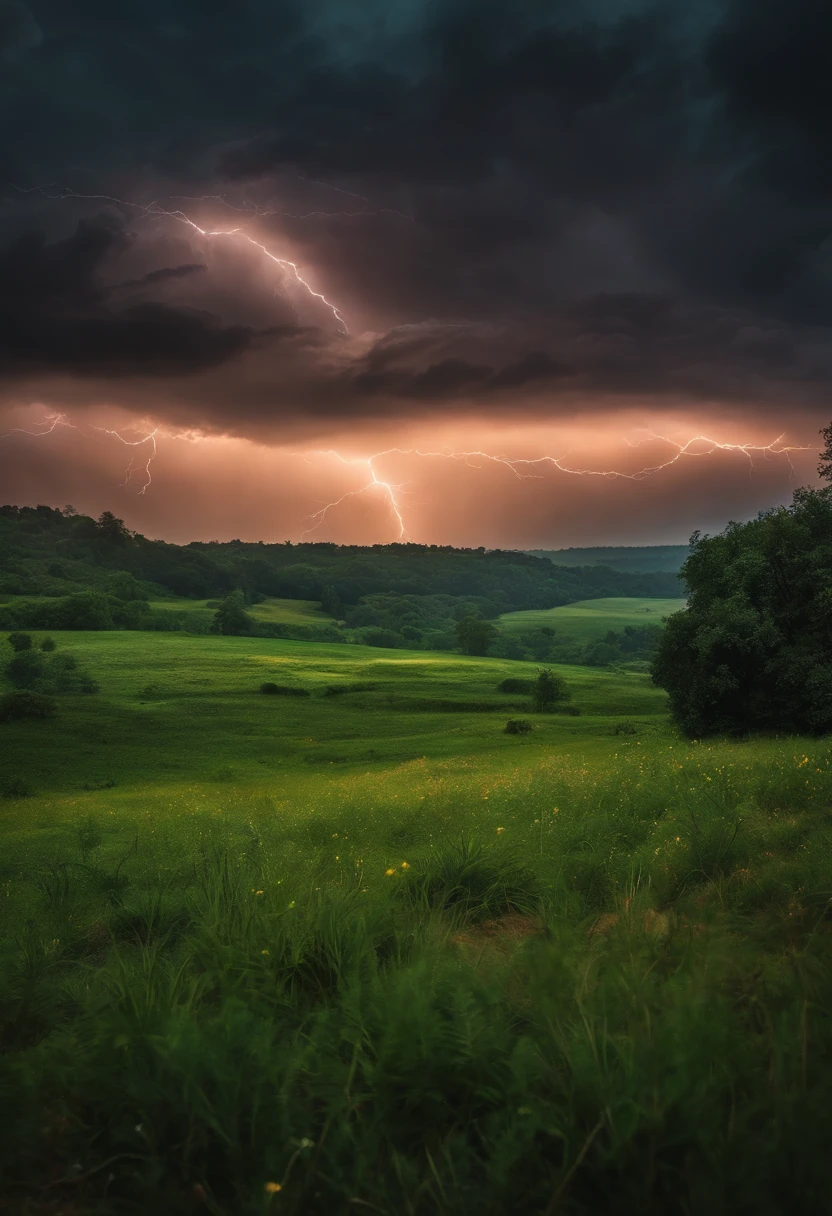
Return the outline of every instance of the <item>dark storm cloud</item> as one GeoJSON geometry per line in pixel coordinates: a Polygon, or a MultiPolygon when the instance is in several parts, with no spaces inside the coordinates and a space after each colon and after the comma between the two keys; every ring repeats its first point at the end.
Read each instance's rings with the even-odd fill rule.
{"type": "MultiPolygon", "coordinates": [[[[381,0],[243,1],[232,7],[217,0],[0,0],[0,100],[9,113],[3,175],[21,186],[67,181],[77,191],[140,198],[225,193],[238,209],[258,201],[275,214],[258,220],[257,237],[288,247],[359,328],[381,336],[357,346],[341,338],[326,312],[288,324],[270,287],[244,325],[223,293],[242,295],[246,284],[231,264],[210,261],[196,236],[168,263],[115,273],[128,233],[103,221],[47,243],[14,234],[36,199],[10,196],[0,220],[4,230],[1,354],[6,378],[17,375],[180,377],[169,408],[216,426],[307,416],[405,415],[466,401],[520,413],[603,396],[658,398],[826,406],[832,375],[832,170],[826,145],[832,124],[832,7],[813,0],[712,0],[698,5],[624,0],[414,0],[394,6],[381,0]]],[[[222,221],[251,222],[216,203],[222,221]]]]}
{"type": "MultiPolygon", "coordinates": [[[[224,326],[209,314],[149,301],[117,308],[109,301],[112,293],[100,280],[100,273],[112,257],[130,244],[126,233],[109,221],[81,223],[71,237],[48,245],[42,232],[26,232],[0,252],[0,366],[3,376],[42,371],[106,376],[135,374],[180,375],[225,362],[250,347],[255,336],[249,328],[224,326]]],[[[153,284],[193,273],[198,267],[188,265],[154,270],[137,283],[153,284]]]]}

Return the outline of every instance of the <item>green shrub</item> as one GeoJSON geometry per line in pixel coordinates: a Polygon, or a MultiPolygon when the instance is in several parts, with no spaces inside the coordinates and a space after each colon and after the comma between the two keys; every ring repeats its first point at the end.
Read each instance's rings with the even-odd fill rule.
{"type": "Polygon", "coordinates": [[[282,685],[272,682],[265,682],[260,685],[259,690],[261,694],[302,697],[309,697],[310,693],[307,689],[282,685]]]}
{"type": "Polygon", "coordinates": [[[634,724],[628,721],[617,723],[612,733],[616,736],[628,735],[629,736],[637,734],[637,729],[634,724]]]}
{"type": "Polygon", "coordinates": [[[32,650],[33,642],[30,634],[23,632],[13,632],[8,635],[7,641],[17,653],[32,650]]]}
{"type": "Polygon", "coordinates": [[[45,718],[53,716],[57,711],[57,703],[53,697],[29,690],[20,690],[0,695],[0,722],[5,722],[27,718],[45,718]]]}
{"type": "Polygon", "coordinates": [[[510,677],[501,681],[497,686],[497,691],[504,693],[531,695],[534,687],[534,680],[515,677],[510,677]]]}
{"type": "Polygon", "coordinates": [[[564,678],[545,668],[540,669],[532,687],[532,709],[536,712],[552,712],[556,706],[570,700],[571,694],[564,678]]]}
{"type": "Polygon", "coordinates": [[[42,652],[49,653],[56,651],[56,642],[50,637],[45,637],[40,643],[39,648],[42,652]]]}
{"type": "Polygon", "coordinates": [[[524,735],[530,733],[534,728],[531,722],[527,720],[521,720],[509,719],[504,729],[504,733],[514,735],[524,735]]]}
{"type": "Polygon", "coordinates": [[[28,797],[32,796],[33,791],[29,784],[22,778],[8,776],[0,778],[0,797],[8,800],[28,797]]]}

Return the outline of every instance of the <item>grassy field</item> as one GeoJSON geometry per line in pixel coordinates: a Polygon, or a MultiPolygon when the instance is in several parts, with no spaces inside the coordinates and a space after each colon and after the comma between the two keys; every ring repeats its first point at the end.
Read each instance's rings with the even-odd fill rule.
{"type": "Polygon", "coordinates": [[[270,640],[133,633],[53,634],[102,685],[95,696],[63,696],[55,719],[0,725],[2,944],[0,962],[0,1210],[80,1216],[134,1212],[431,1214],[760,1213],[827,1211],[827,1104],[832,1075],[832,883],[832,756],[827,740],[688,741],[667,721],[664,696],[642,675],[563,666],[578,714],[531,715],[521,698],[496,691],[503,677],[534,674],[534,665],[449,655],[270,640]],[[529,736],[503,734],[509,716],[533,721],[529,736]],[[310,694],[262,696],[263,681],[310,694]]]}
{"type": "Polygon", "coordinates": [[[499,619],[499,625],[507,631],[527,631],[546,626],[554,628],[559,634],[586,643],[601,640],[610,629],[620,633],[626,626],[643,626],[647,624],[660,624],[663,618],[683,608],[685,601],[678,598],[639,598],[619,597],[588,600],[546,610],[530,610],[504,614],[499,619]]]}
{"type": "MultiPolygon", "coordinates": [[[[245,609],[250,615],[259,620],[297,625],[311,625],[332,623],[332,618],[324,613],[319,602],[315,601],[295,600],[270,597],[245,609]]],[[[171,597],[150,602],[150,607],[155,611],[176,610],[201,611],[212,616],[215,610],[207,605],[216,604],[217,600],[198,600],[182,597],[171,597]]]]}

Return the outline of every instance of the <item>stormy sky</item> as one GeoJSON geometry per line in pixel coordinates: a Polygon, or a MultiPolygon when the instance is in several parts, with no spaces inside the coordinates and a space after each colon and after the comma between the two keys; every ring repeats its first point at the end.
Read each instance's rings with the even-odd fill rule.
{"type": "Polygon", "coordinates": [[[0,0],[0,434],[0,499],[115,511],[140,531],[173,539],[228,537],[370,541],[396,540],[516,546],[679,541],[788,498],[791,485],[813,481],[819,428],[832,417],[832,73],[832,6],[813,0],[700,0],[691,4],[587,0],[406,0],[237,0],[0,0]],[[695,435],[724,444],[766,446],[783,433],[792,456],[718,449],[700,441],[663,469],[695,435]],[[520,458],[559,457],[558,465],[509,466],[465,451],[520,458]]]}

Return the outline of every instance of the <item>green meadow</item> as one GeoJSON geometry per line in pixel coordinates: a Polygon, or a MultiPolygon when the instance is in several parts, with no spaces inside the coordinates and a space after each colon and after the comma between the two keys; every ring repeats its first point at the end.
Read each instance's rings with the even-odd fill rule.
{"type": "Polygon", "coordinates": [[[550,609],[518,611],[504,614],[499,618],[499,625],[506,630],[520,632],[548,626],[565,635],[584,643],[601,640],[609,630],[622,631],[626,626],[641,627],[648,624],[660,625],[663,618],[684,608],[684,600],[677,598],[639,597],[618,597],[585,600],[550,609]]]}
{"type": "MultiPolygon", "coordinates": [[[[257,620],[278,623],[307,626],[332,623],[332,618],[322,611],[320,603],[315,601],[283,599],[274,597],[268,597],[246,609],[257,620]]],[[[218,601],[214,599],[194,599],[172,596],[162,599],[149,601],[149,607],[156,612],[179,610],[203,614],[209,622],[213,617],[218,601]]]]}
{"type": "MultiPolygon", "coordinates": [[[[828,1210],[825,1161],[832,1052],[832,768],[829,742],[785,737],[692,742],[671,727],[664,694],[640,673],[560,666],[572,698],[558,713],[531,714],[527,696],[497,691],[504,678],[534,677],[535,665],[450,654],[251,638],[104,631],[52,635],[101,685],[96,695],[61,695],[56,717],[0,725],[2,952],[0,959],[0,1173],[5,1211],[70,1215],[132,1212],[469,1214],[818,1212],[828,1210]],[[505,734],[509,717],[531,721],[530,734],[505,734]]],[[[649,600],[510,615],[605,630],[659,617],[680,603],[649,600]]]]}

